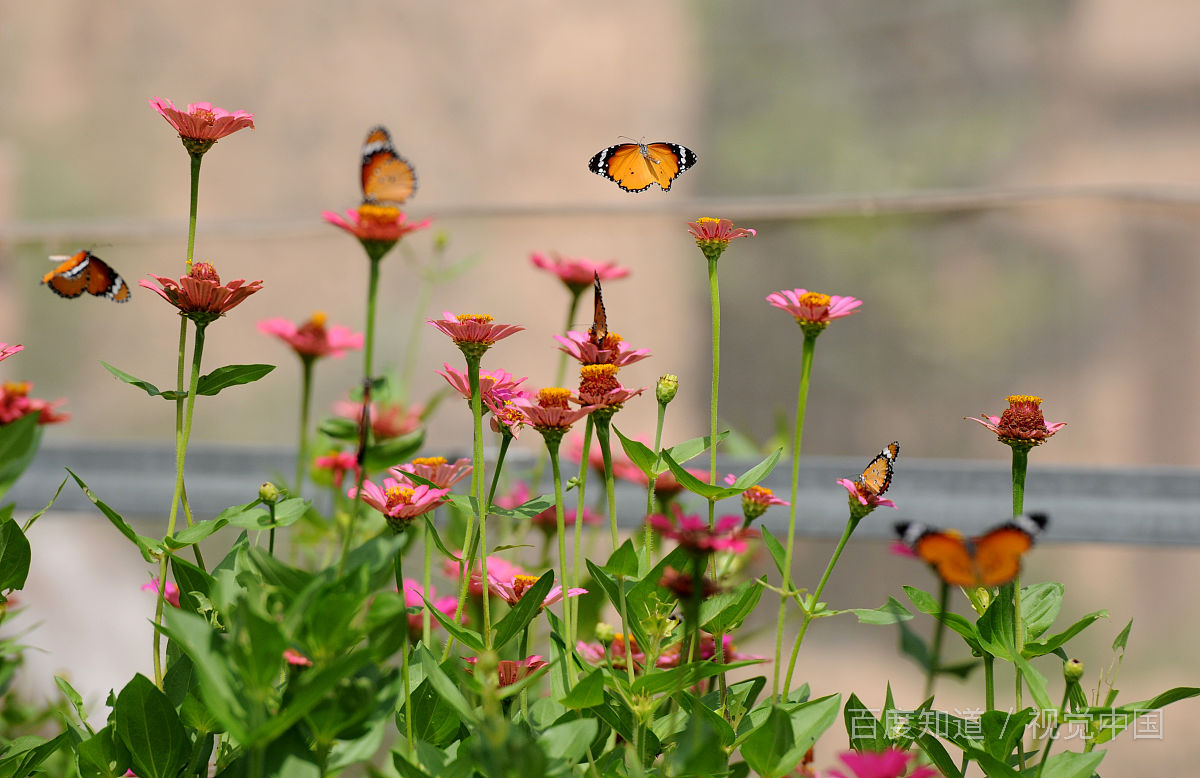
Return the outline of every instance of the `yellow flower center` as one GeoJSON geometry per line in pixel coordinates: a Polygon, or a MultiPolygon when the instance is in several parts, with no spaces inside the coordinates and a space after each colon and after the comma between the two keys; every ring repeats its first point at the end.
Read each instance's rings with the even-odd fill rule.
{"type": "Polygon", "coordinates": [[[569,389],[558,387],[547,387],[542,389],[538,392],[537,399],[539,406],[545,408],[557,408],[566,409],[568,406],[568,401],[571,395],[569,389]]]}
{"type": "Polygon", "coordinates": [[[327,316],[325,312],[321,311],[315,311],[310,318],[309,323],[315,327],[320,328],[324,327],[327,320],[327,316]]]}
{"type": "Polygon", "coordinates": [[[30,386],[30,382],[5,382],[3,386],[5,392],[10,395],[22,397],[27,396],[30,386]]]}
{"type": "Polygon", "coordinates": [[[422,457],[413,459],[411,464],[418,465],[425,465],[435,467],[447,464],[447,460],[443,457],[438,456],[434,457],[422,457]]]}
{"type": "Polygon", "coordinates": [[[194,117],[204,122],[208,125],[211,126],[215,124],[215,113],[209,110],[199,109],[194,109],[191,114],[194,117]]]}
{"type": "Polygon", "coordinates": [[[495,318],[486,314],[462,314],[455,317],[460,322],[472,321],[481,324],[490,324],[495,318]]]}
{"type": "Polygon", "coordinates": [[[400,505],[407,505],[411,504],[414,493],[414,489],[407,487],[393,487],[386,490],[387,506],[390,509],[400,505]]]}
{"type": "Polygon", "coordinates": [[[720,218],[706,217],[701,217],[696,221],[699,223],[711,222],[715,223],[720,221],[720,218]]]}
{"type": "Polygon", "coordinates": [[[519,599],[523,597],[526,591],[530,589],[538,580],[538,577],[530,575],[516,575],[512,581],[512,585],[515,596],[519,599]]]}
{"type": "Polygon", "coordinates": [[[814,307],[821,306],[828,306],[831,300],[830,296],[822,293],[814,292],[808,292],[799,298],[800,304],[814,307]]]}
{"type": "Polygon", "coordinates": [[[1039,397],[1030,395],[1011,395],[1006,398],[1010,405],[1015,404],[1031,403],[1035,405],[1040,405],[1043,401],[1043,399],[1039,397]]]}
{"type": "Polygon", "coordinates": [[[200,280],[207,280],[219,285],[221,282],[218,274],[213,265],[207,262],[195,262],[192,266],[189,272],[190,277],[200,280]]]}
{"type": "Polygon", "coordinates": [[[364,204],[359,207],[357,212],[362,222],[374,224],[394,224],[399,218],[401,212],[395,207],[370,204],[364,204]]]}
{"type": "Polygon", "coordinates": [[[581,380],[588,381],[606,379],[610,379],[615,377],[618,371],[618,366],[610,364],[597,364],[595,365],[585,365],[580,368],[581,380]]]}

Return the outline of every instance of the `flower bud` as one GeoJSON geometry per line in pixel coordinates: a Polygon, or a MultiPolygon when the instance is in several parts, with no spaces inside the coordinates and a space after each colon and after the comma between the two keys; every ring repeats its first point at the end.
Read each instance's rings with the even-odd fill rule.
{"type": "Polygon", "coordinates": [[[605,622],[597,622],[595,629],[595,637],[601,644],[606,645],[611,644],[615,637],[616,633],[615,628],[611,625],[605,622]]]}
{"type": "Polygon", "coordinates": [[[1078,683],[1084,674],[1084,663],[1080,660],[1076,659],[1072,659],[1064,664],[1063,669],[1064,680],[1068,683],[1078,683]]]}
{"type": "Polygon", "coordinates": [[[272,482],[265,482],[260,486],[258,494],[260,499],[265,503],[272,504],[276,503],[280,497],[280,491],[272,482]]]}
{"type": "Polygon", "coordinates": [[[678,387],[678,377],[672,374],[665,374],[659,378],[656,387],[656,397],[659,404],[664,406],[670,403],[676,395],[678,387]]]}

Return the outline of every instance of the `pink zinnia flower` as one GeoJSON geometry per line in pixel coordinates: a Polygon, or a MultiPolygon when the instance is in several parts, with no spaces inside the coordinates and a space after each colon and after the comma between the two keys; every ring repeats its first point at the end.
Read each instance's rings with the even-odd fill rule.
{"type": "MultiPolygon", "coordinates": [[[[369,413],[372,433],[377,441],[400,437],[415,431],[420,427],[425,409],[423,405],[415,403],[407,406],[397,402],[372,402],[369,407],[369,413]]],[[[340,416],[353,420],[356,424],[361,425],[362,421],[363,403],[351,401],[339,401],[334,404],[334,411],[340,416]]]]}
{"type": "MultiPolygon", "coordinates": [[[[384,246],[388,249],[407,234],[429,227],[431,223],[429,219],[414,223],[407,222],[405,213],[393,207],[368,204],[364,204],[358,208],[346,210],[345,217],[331,211],[326,211],[321,214],[327,222],[352,234],[367,246],[369,252],[373,246],[367,244],[376,244],[380,247],[384,246]]],[[[386,253],[386,248],[379,255],[386,253]]]]}
{"type": "Polygon", "coordinates": [[[55,409],[66,401],[63,399],[48,401],[28,396],[32,386],[31,382],[23,381],[21,382],[6,382],[0,385],[0,425],[8,424],[27,415],[38,414],[38,425],[43,425],[63,422],[70,418],[70,413],[57,413],[55,409]]]}
{"type": "Polygon", "coordinates": [[[789,290],[783,290],[767,295],[766,300],[773,306],[790,313],[807,334],[823,330],[831,321],[851,315],[862,305],[862,301],[852,297],[818,293],[799,288],[789,290]]]}
{"type": "MultiPolygon", "coordinates": [[[[489,569],[488,578],[488,589],[494,595],[502,599],[510,606],[515,606],[529,589],[538,581],[539,577],[534,575],[522,574],[511,576],[498,576],[489,569]]],[[[541,604],[543,608],[547,607],[560,601],[566,597],[573,597],[587,593],[587,589],[577,588],[571,588],[564,593],[562,584],[551,588],[541,604]]]]}
{"type": "MultiPolygon", "coordinates": [[[[507,400],[502,403],[488,401],[487,406],[492,415],[489,421],[490,427],[494,433],[510,436],[515,439],[519,437],[520,432],[526,422],[526,416],[511,400],[507,400]]],[[[518,396],[524,397],[526,393],[522,392],[518,396]]]]}
{"type": "Polygon", "coordinates": [[[146,280],[140,281],[140,285],[153,291],[199,325],[207,325],[241,303],[248,297],[262,288],[262,280],[247,283],[241,278],[222,286],[219,276],[211,263],[195,262],[188,273],[177,281],[151,274],[162,288],[146,280]]]}
{"type": "MultiPolygon", "coordinates": [[[[525,395],[518,387],[527,377],[517,378],[502,369],[492,369],[490,370],[481,370],[479,378],[481,398],[485,404],[502,404],[506,401],[515,397],[525,395]]],[[[444,363],[445,372],[434,371],[445,379],[452,388],[469,401],[471,397],[468,373],[453,368],[449,363],[444,363]]]]}
{"type": "Polygon", "coordinates": [[[595,365],[585,365],[580,368],[579,400],[585,405],[595,406],[594,412],[610,415],[621,409],[626,401],[642,393],[644,388],[633,390],[623,387],[617,379],[618,366],[611,364],[599,364],[595,365]]]}
{"type": "MultiPolygon", "coordinates": [[[[725,663],[741,661],[767,661],[767,657],[759,655],[744,654],[737,651],[731,635],[724,635],[722,640],[723,658],[725,663]]],[[[669,668],[678,666],[680,658],[680,650],[683,643],[676,643],[664,650],[656,662],[656,666],[660,668],[669,668]]],[[[704,661],[715,659],[716,655],[714,635],[702,632],[696,655],[699,660],[704,661]]]]}
{"type": "MultiPolygon", "coordinates": [[[[524,569],[498,556],[487,556],[489,578],[495,576],[502,579],[510,579],[520,575],[528,575],[524,569]]],[[[484,589],[480,562],[477,558],[472,569],[467,591],[473,596],[482,596],[484,589]]],[[[449,578],[460,578],[463,565],[460,553],[457,560],[445,559],[442,564],[443,574],[449,578]]]]}
{"type": "Polygon", "coordinates": [[[18,344],[11,345],[9,344],[0,342],[0,361],[1,361],[23,350],[25,346],[18,344]]]}
{"type": "MultiPolygon", "coordinates": [[[[894,747],[882,752],[847,752],[840,755],[841,760],[848,766],[853,773],[854,778],[931,778],[940,775],[936,769],[924,765],[909,773],[908,764],[915,756],[894,747]]],[[[851,778],[842,772],[834,770],[828,774],[833,778],[851,778]]]]}
{"type": "Polygon", "coordinates": [[[734,228],[732,220],[703,217],[692,223],[688,223],[689,232],[695,237],[698,246],[709,261],[716,261],[726,248],[731,240],[744,237],[751,237],[756,235],[756,230],[747,228],[734,228]]]}
{"type": "Polygon", "coordinates": [[[426,320],[433,326],[451,338],[465,353],[480,355],[496,342],[525,329],[518,325],[495,324],[492,316],[485,314],[470,314],[458,315],[445,311],[441,320],[426,320]]]}
{"type": "Polygon", "coordinates": [[[575,409],[569,408],[568,401],[581,402],[578,398],[573,396],[566,388],[548,387],[540,390],[534,398],[517,398],[511,402],[524,414],[527,424],[544,433],[548,431],[562,433],[569,429],[572,425],[592,411],[595,407],[586,405],[575,409]]]}
{"type": "MultiPolygon", "coordinates": [[[[775,496],[771,489],[756,485],[745,490],[742,494],[742,506],[744,519],[747,524],[763,515],[770,506],[777,505],[788,506],[789,503],[775,496]]],[[[725,477],[725,484],[733,485],[736,481],[736,475],[730,474],[725,477]]]]}
{"type": "Polygon", "coordinates": [[[597,262],[587,258],[562,256],[556,253],[549,257],[539,252],[533,252],[530,259],[534,265],[557,276],[572,293],[577,295],[591,286],[597,276],[602,281],[626,277],[630,274],[630,269],[617,265],[616,261],[597,262]]]}
{"type": "Polygon", "coordinates": [[[612,364],[622,368],[651,356],[649,349],[634,349],[617,334],[610,331],[599,346],[592,341],[590,333],[571,330],[565,335],[554,335],[555,340],[561,344],[559,350],[569,355],[583,365],[604,364],[612,364]]]}
{"type": "MultiPolygon", "coordinates": [[[[534,674],[548,664],[541,655],[532,655],[523,660],[499,660],[497,669],[500,687],[506,687],[534,674]]],[[[475,656],[465,660],[469,665],[468,669],[473,672],[478,660],[475,656]]]]}
{"type": "MultiPolygon", "coordinates": [[[[435,609],[453,622],[457,604],[457,598],[451,595],[435,598],[435,592],[432,587],[426,592],[423,600],[421,583],[414,579],[404,578],[404,599],[406,607],[425,607],[425,599],[429,601],[435,609]]],[[[423,613],[409,613],[407,617],[410,637],[414,641],[423,634],[423,613]]],[[[438,627],[438,622],[434,619],[431,626],[438,627]]]]}
{"type": "Polygon", "coordinates": [[[849,493],[852,511],[859,511],[853,506],[856,501],[861,508],[866,508],[868,512],[877,507],[896,507],[893,501],[873,493],[862,487],[858,481],[844,478],[836,482],[843,486],[849,493]]]}
{"type": "Polygon", "coordinates": [[[438,487],[448,489],[471,473],[472,469],[471,459],[461,458],[451,465],[444,457],[424,457],[414,459],[410,462],[391,468],[390,472],[398,478],[403,478],[405,474],[412,473],[434,484],[438,487]]]}
{"type": "Polygon", "coordinates": [[[317,469],[330,471],[333,486],[341,488],[346,473],[350,471],[357,480],[358,469],[357,458],[354,452],[346,451],[340,451],[317,457],[314,461],[314,465],[317,469]]]}
{"type": "Polygon", "coordinates": [[[626,669],[626,652],[625,643],[628,638],[631,659],[636,669],[644,665],[646,658],[632,635],[627,636],[617,632],[607,646],[599,642],[589,643],[579,641],[576,646],[576,654],[592,665],[601,665],[609,662],[615,669],[626,669]]]}
{"type": "Polygon", "coordinates": [[[685,516],[678,506],[673,506],[673,515],[654,514],[646,518],[648,525],[665,537],[676,540],[680,546],[695,554],[707,554],[717,551],[731,551],[738,553],[746,550],[746,533],[740,530],[741,520],[736,516],[724,516],[717,520],[711,529],[706,520],[697,515],[685,516]]]}
{"type": "Polygon", "coordinates": [[[1007,445],[1028,448],[1042,444],[1065,426],[1066,422],[1049,423],[1045,421],[1041,409],[1042,398],[1029,395],[1013,395],[1008,397],[1009,407],[999,416],[992,416],[985,413],[978,417],[964,417],[981,424],[996,434],[998,439],[1007,445]]]}
{"type": "Polygon", "coordinates": [[[288,648],[282,652],[284,660],[289,664],[293,666],[304,667],[308,667],[313,665],[313,661],[294,649],[288,648]]]}
{"type": "Polygon", "coordinates": [[[178,133],[186,148],[192,153],[203,153],[219,140],[247,127],[254,129],[253,114],[241,110],[231,113],[206,102],[188,104],[186,112],[176,108],[171,101],[152,97],[149,102],[178,133]]]}
{"type": "Polygon", "coordinates": [[[326,315],[322,312],[315,312],[310,319],[298,326],[289,320],[282,318],[273,318],[261,321],[256,325],[259,331],[279,338],[288,344],[301,359],[313,359],[328,356],[342,358],[347,350],[357,350],[363,347],[364,337],[362,333],[354,333],[349,328],[339,325],[325,327],[326,315]]]}
{"type": "MultiPolygon", "coordinates": [[[[361,499],[369,505],[382,513],[394,532],[403,531],[413,519],[437,507],[449,493],[449,489],[433,489],[424,485],[413,486],[387,476],[384,480],[382,487],[368,480],[363,482],[361,499]]],[[[346,494],[352,499],[361,497],[356,487],[351,487],[346,494]]]]}
{"type": "MultiPolygon", "coordinates": [[[[180,607],[180,591],[175,583],[167,581],[164,595],[164,600],[176,608],[180,607]]],[[[152,580],[144,584],[141,588],[142,591],[151,591],[157,594],[159,591],[160,579],[156,577],[152,580]]]]}

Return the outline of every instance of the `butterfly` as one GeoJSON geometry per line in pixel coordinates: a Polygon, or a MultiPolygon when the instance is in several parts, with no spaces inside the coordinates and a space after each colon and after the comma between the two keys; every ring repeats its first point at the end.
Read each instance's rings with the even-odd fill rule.
{"type": "Polygon", "coordinates": [[[606,311],[603,302],[600,280],[597,272],[594,279],[594,321],[589,331],[590,341],[598,347],[603,347],[604,341],[608,334],[606,311]]]}
{"type": "Polygon", "coordinates": [[[1019,575],[1022,555],[1031,548],[1036,537],[1049,524],[1046,514],[1034,513],[1015,517],[1011,520],[992,528],[978,537],[964,538],[958,532],[935,529],[919,523],[903,522],[895,524],[895,530],[903,543],[934,568],[941,579],[947,584],[965,587],[996,586],[1009,582],[1019,575]]]}
{"type": "Polygon", "coordinates": [[[52,291],[63,298],[73,298],[81,296],[85,291],[93,295],[107,298],[119,303],[127,302],[131,295],[130,288],[123,278],[105,262],[88,251],[84,250],[70,257],[52,256],[52,260],[62,260],[54,269],[44,275],[41,283],[49,286],[52,291]]]}
{"type": "Polygon", "coordinates": [[[900,448],[898,442],[894,441],[886,446],[880,453],[873,458],[856,480],[856,482],[861,490],[877,497],[883,495],[890,486],[894,472],[894,463],[899,453],[900,448]]]}
{"type": "Polygon", "coordinates": [[[613,145],[595,154],[588,162],[589,170],[613,181],[623,190],[631,192],[641,192],[656,184],[664,191],[670,191],[673,179],[697,163],[697,156],[693,151],[679,144],[666,142],[644,143],[639,142],[613,145]]]}
{"type": "Polygon", "coordinates": [[[385,127],[377,126],[370,129],[362,148],[361,172],[364,203],[397,206],[405,202],[416,192],[417,178],[414,167],[395,151],[390,135],[385,127]]]}

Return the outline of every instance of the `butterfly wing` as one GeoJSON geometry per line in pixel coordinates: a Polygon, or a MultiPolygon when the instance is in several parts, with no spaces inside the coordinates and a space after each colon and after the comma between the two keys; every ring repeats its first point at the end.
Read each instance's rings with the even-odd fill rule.
{"type": "Polygon", "coordinates": [[[44,275],[41,283],[48,286],[55,294],[68,299],[77,297],[87,290],[89,285],[91,262],[93,258],[90,252],[85,250],[78,253],[63,261],[52,270],[44,275]]]}
{"type": "Polygon", "coordinates": [[[588,169],[613,181],[623,190],[631,192],[642,192],[657,183],[664,191],[669,190],[672,182],[678,175],[695,164],[697,158],[694,152],[679,144],[663,142],[649,144],[628,143],[611,146],[595,154],[589,161],[588,169]]]}
{"type": "Polygon", "coordinates": [[[1012,521],[991,530],[973,541],[976,563],[981,583],[986,586],[994,586],[1007,583],[1019,575],[1022,555],[1034,545],[1035,536],[1047,525],[1047,517],[1042,514],[1016,516],[1012,521]]]}
{"type": "Polygon", "coordinates": [[[602,289],[597,272],[594,281],[594,320],[589,332],[590,339],[597,347],[602,346],[604,340],[608,334],[606,311],[602,298],[602,289]]]}
{"type": "Polygon", "coordinates": [[[664,142],[659,142],[646,145],[641,151],[655,176],[657,182],[664,191],[669,191],[674,179],[695,164],[697,158],[694,152],[679,144],[664,142]]]}
{"type": "Polygon", "coordinates": [[[414,167],[395,151],[389,132],[383,126],[377,126],[370,130],[362,148],[361,179],[364,202],[372,204],[399,205],[405,202],[416,192],[417,178],[414,167]]]}
{"type": "Polygon", "coordinates": [[[89,276],[87,284],[87,291],[92,295],[104,297],[119,303],[127,302],[130,298],[130,288],[123,278],[106,263],[93,255],[90,260],[89,267],[89,276]]]}
{"type": "Polygon", "coordinates": [[[857,482],[861,489],[875,496],[880,496],[886,492],[890,485],[894,472],[894,462],[899,453],[899,442],[893,441],[880,452],[867,466],[857,480],[857,482]]]}
{"type": "Polygon", "coordinates": [[[955,534],[941,531],[926,531],[913,543],[913,549],[920,557],[934,568],[940,578],[947,584],[966,587],[974,587],[980,583],[970,550],[962,538],[955,534]]]}

